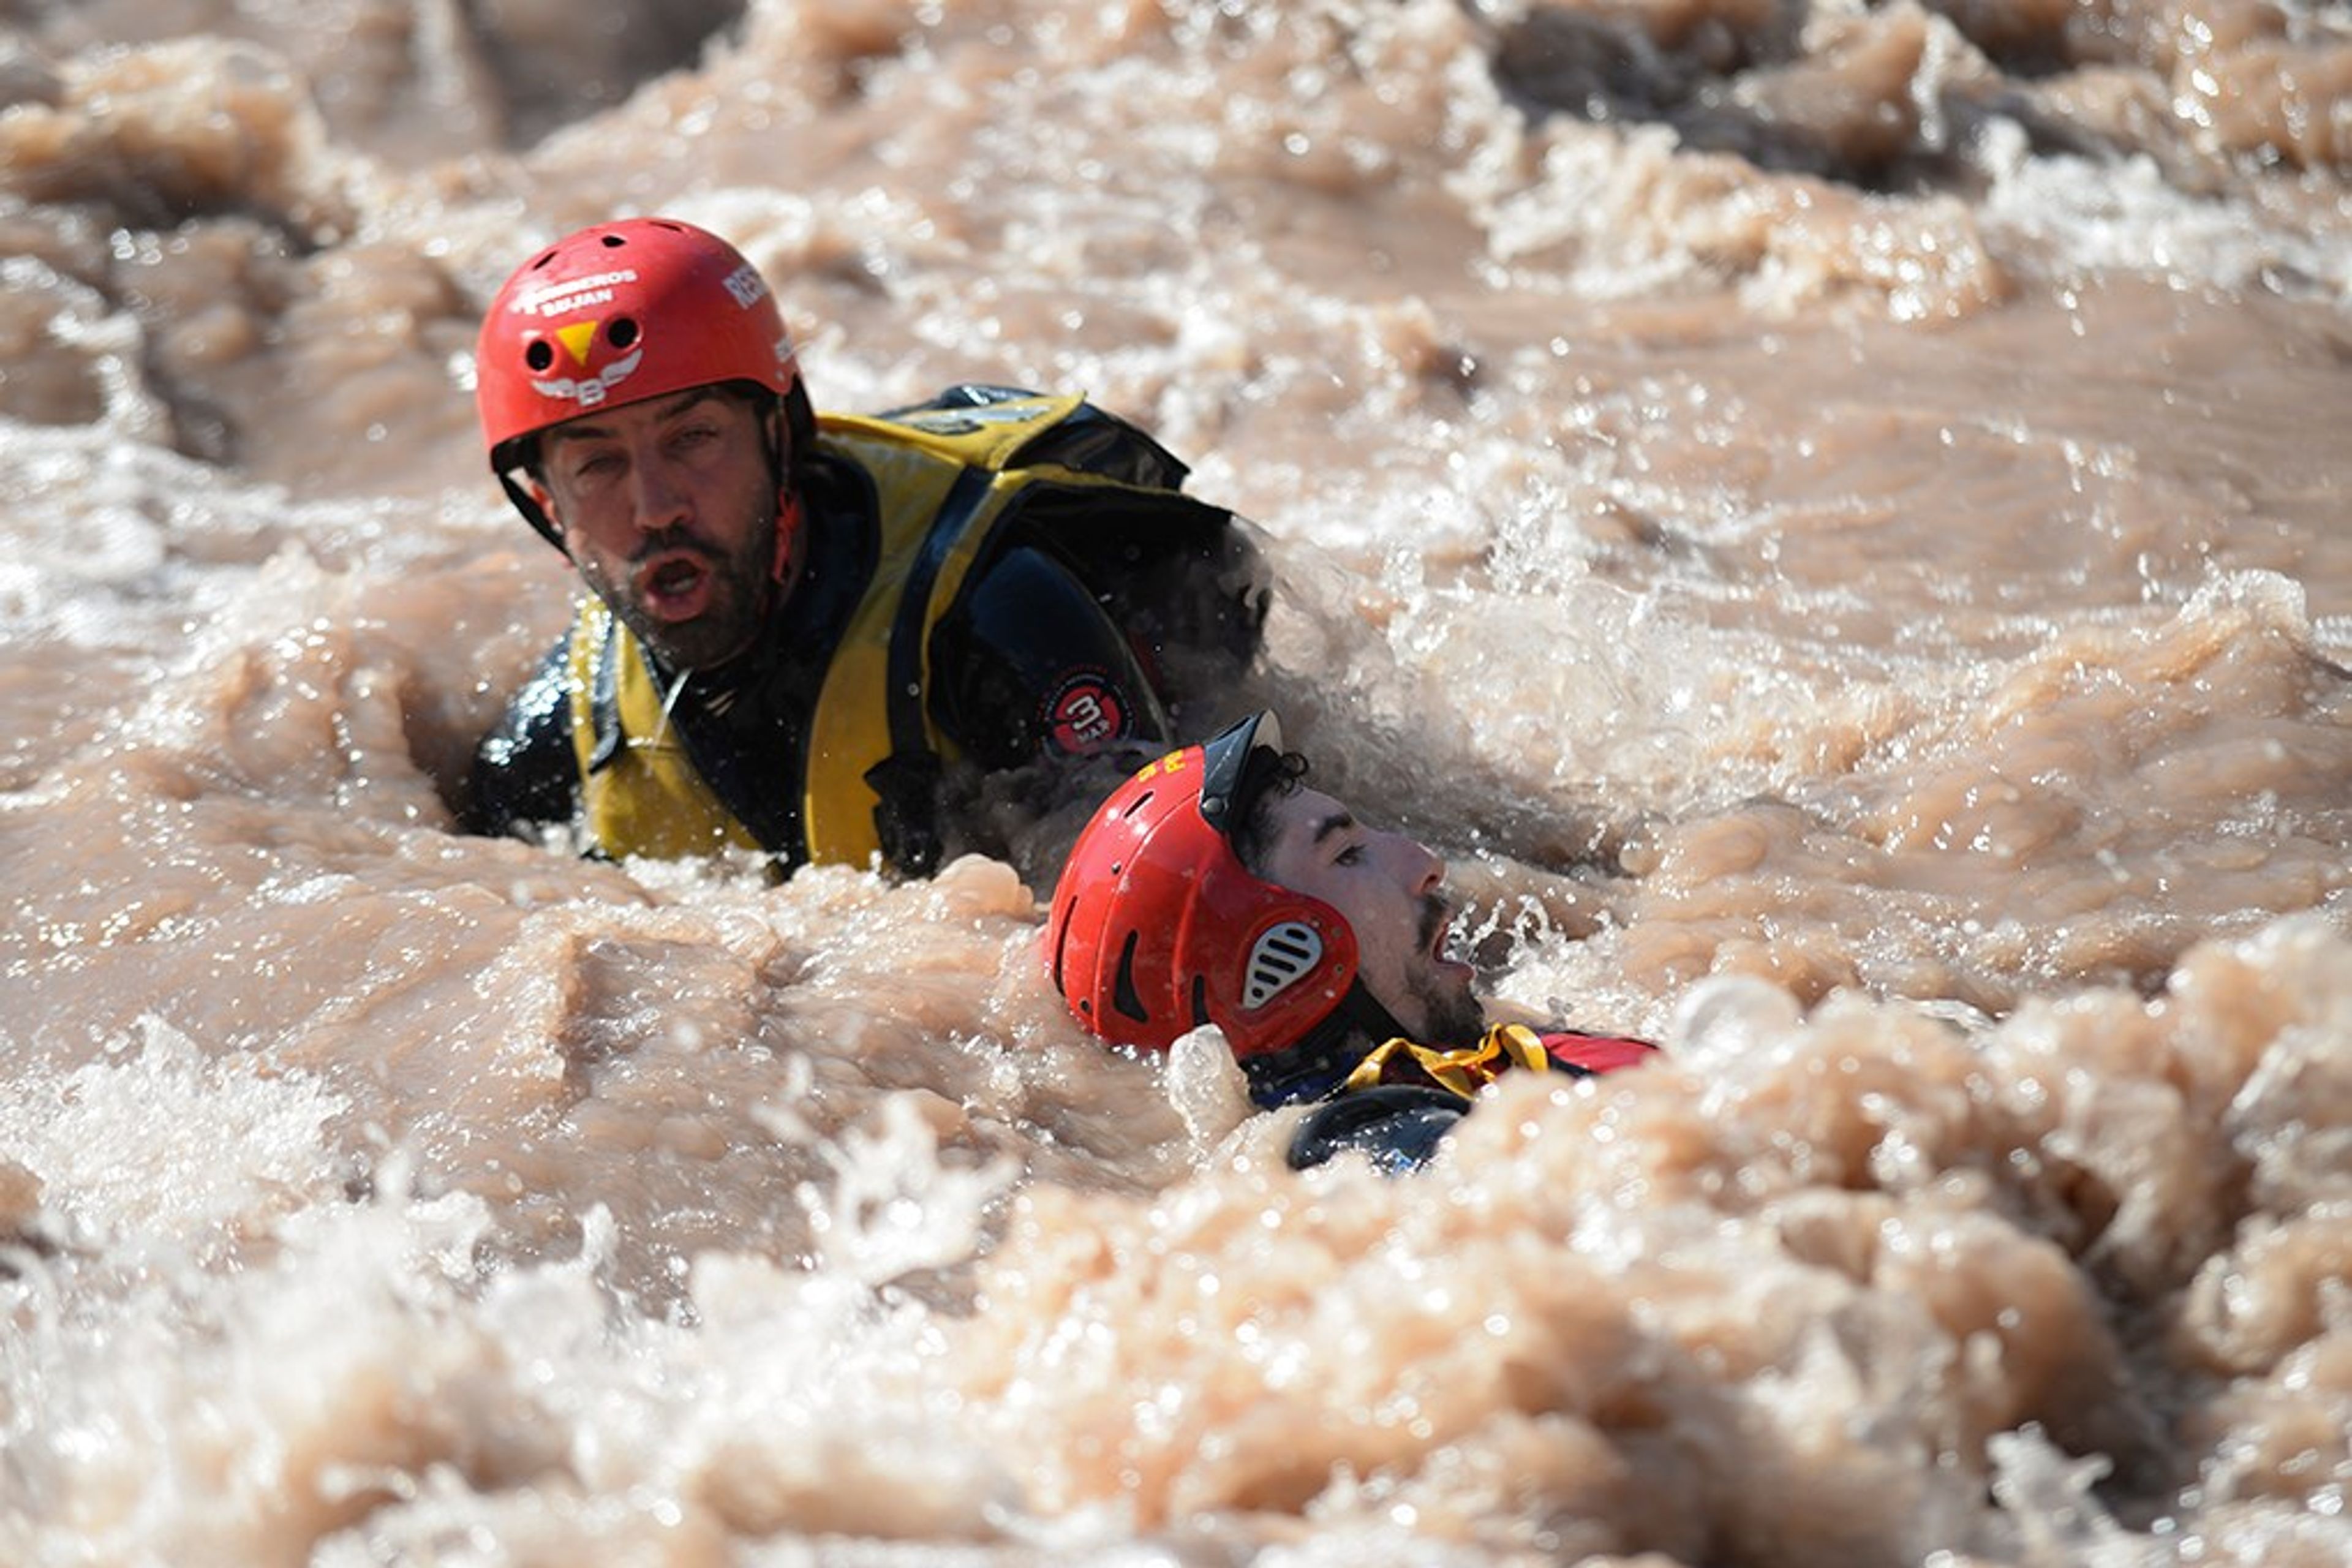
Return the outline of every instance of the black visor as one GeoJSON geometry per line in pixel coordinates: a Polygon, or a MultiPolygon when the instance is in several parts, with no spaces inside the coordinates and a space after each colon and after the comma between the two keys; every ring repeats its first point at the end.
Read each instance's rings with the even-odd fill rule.
{"type": "Polygon", "coordinates": [[[1250,756],[1260,748],[1278,754],[1283,747],[1279,722],[1272,711],[1266,710],[1239,721],[1203,744],[1204,772],[1200,805],[1202,818],[1217,832],[1230,837],[1234,828],[1245,819],[1250,801],[1244,796],[1250,756]]]}

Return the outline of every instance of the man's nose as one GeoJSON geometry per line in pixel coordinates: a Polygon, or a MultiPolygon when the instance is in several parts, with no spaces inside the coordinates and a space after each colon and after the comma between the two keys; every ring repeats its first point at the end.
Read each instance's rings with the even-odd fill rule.
{"type": "Polygon", "coordinates": [[[1445,861],[1424,844],[1403,834],[1391,834],[1395,852],[1405,872],[1407,886],[1417,895],[1432,892],[1443,883],[1446,868],[1445,861]]]}
{"type": "Polygon", "coordinates": [[[631,469],[634,521],[640,531],[650,532],[667,531],[684,519],[688,510],[688,492],[670,463],[656,451],[639,454],[631,469]]]}

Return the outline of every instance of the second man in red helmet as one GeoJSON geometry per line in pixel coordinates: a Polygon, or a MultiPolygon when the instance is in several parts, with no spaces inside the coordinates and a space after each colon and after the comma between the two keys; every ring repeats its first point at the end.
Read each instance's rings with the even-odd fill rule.
{"type": "Polygon", "coordinates": [[[1655,1048],[1636,1037],[1487,1022],[1470,966],[1451,955],[1444,861],[1411,837],[1367,825],[1338,799],[1305,785],[1306,759],[1283,749],[1278,723],[1269,712],[1243,720],[1205,743],[1175,750],[1140,770],[1105,798],[1074,846],[1056,884],[1041,944],[1047,976],[1080,1025],[1107,1043],[1161,1052],[1202,1025],[1220,1029],[1261,1109],[1309,1106],[1290,1140],[1289,1163],[1303,1169],[1352,1149],[1390,1172],[1419,1167],[1497,1074],[1515,1068],[1590,1075],[1637,1064],[1655,1048]]]}

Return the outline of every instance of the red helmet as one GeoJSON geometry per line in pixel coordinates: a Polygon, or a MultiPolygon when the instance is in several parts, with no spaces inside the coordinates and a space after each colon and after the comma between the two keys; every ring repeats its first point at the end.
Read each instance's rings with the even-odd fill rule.
{"type": "Polygon", "coordinates": [[[1111,1043],[1163,1050],[1202,1023],[1218,1025],[1237,1058],[1273,1053],[1293,1046],[1340,1006],[1357,975],[1357,943],[1345,920],[1330,905],[1262,879],[1245,868],[1228,837],[1249,804],[1236,797],[1253,750],[1281,751],[1278,722],[1266,712],[1235,725],[1204,745],[1184,748],[1146,766],[1110,795],[1080,835],[1058,879],[1042,948],[1050,978],[1080,1024],[1111,1043]]]}
{"type": "Polygon", "coordinates": [[[585,228],[555,242],[516,270],[488,306],[477,344],[477,402],[491,467],[503,477],[521,460],[523,439],[594,408],[630,404],[713,383],[745,381],[762,386],[790,405],[805,404],[793,345],[763,277],[734,247],[710,233],[677,220],[656,217],[627,220],[585,228]]]}

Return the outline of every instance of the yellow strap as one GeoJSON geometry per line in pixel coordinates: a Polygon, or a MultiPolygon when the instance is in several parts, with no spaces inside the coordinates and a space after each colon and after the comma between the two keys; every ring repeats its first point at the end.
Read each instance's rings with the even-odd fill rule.
{"type": "Polygon", "coordinates": [[[662,699],[633,637],[610,637],[611,613],[600,600],[589,599],[574,626],[570,654],[573,750],[583,783],[583,808],[595,842],[611,855],[674,858],[708,854],[729,847],[756,850],[757,843],[704,782],[662,711],[662,699]],[[594,677],[608,642],[618,649],[620,662],[614,673],[616,705],[624,723],[621,752],[592,773],[591,761],[598,739],[593,712],[594,677]]]}
{"type": "Polygon", "coordinates": [[[865,782],[866,772],[890,755],[888,655],[892,631],[899,616],[908,569],[960,469],[901,441],[858,442],[848,448],[871,479],[882,504],[878,559],[866,592],[835,652],[809,721],[803,811],[803,836],[813,863],[865,864],[882,848],[874,816],[877,796],[865,782]]]}
{"type": "Polygon", "coordinates": [[[1506,1024],[1494,1026],[1473,1047],[1449,1049],[1422,1046],[1398,1037],[1383,1043],[1360,1061],[1343,1084],[1343,1089],[1360,1089],[1389,1081],[1391,1067],[1408,1079],[1416,1072],[1466,1099],[1513,1066],[1548,1070],[1550,1059],[1539,1037],[1524,1025],[1506,1024]]]}

